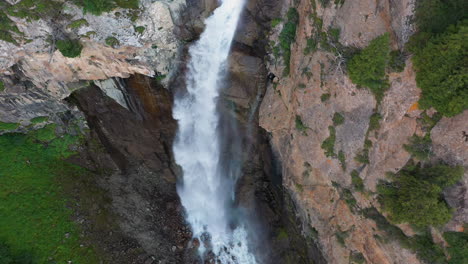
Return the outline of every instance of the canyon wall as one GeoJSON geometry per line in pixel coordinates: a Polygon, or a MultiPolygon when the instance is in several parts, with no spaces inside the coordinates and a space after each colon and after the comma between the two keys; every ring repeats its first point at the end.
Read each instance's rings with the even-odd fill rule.
{"type": "MultiPolygon", "coordinates": [[[[390,86],[379,106],[370,90],[357,88],[345,73],[342,55],[327,51],[326,43],[320,43],[315,51],[306,52],[308,43],[317,31],[330,36],[333,29],[339,31],[338,45],[362,48],[368,45],[371,40],[385,33],[389,33],[393,49],[402,49],[415,29],[411,22],[414,12],[415,1],[317,1],[285,1],[282,13],[283,22],[273,28],[269,37],[271,54],[268,58],[268,70],[276,76],[268,86],[260,108],[260,125],[268,131],[274,152],[281,163],[284,184],[297,204],[302,218],[304,233],[318,232],[318,242],[328,263],[345,263],[356,261],[355,256],[361,256],[369,263],[420,263],[415,254],[394,241],[383,243],[378,239],[385,235],[376,225],[375,221],[365,217],[359,210],[372,207],[378,208],[376,186],[379,181],[386,178],[386,172],[398,172],[410,160],[410,155],[403,147],[414,133],[421,136],[424,132],[420,120],[422,111],[417,107],[421,91],[416,85],[415,76],[410,57],[406,59],[404,71],[389,73],[390,86]],[[280,33],[286,21],[286,13],[290,7],[296,8],[300,16],[295,39],[291,46],[290,73],[284,74],[286,62],[274,54],[274,46],[281,41],[280,33]],[[333,149],[341,158],[327,156],[321,146],[330,135],[329,126],[333,126],[336,132],[333,149]],[[364,182],[366,192],[360,192],[352,188],[352,171],[357,171],[364,182]],[[357,162],[354,158],[363,151],[365,140],[372,141],[368,156],[368,164],[357,162]],[[373,113],[379,113],[381,117],[379,129],[368,133],[370,118],[373,113]],[[336,112],[345,117],[342,124],[334,125],[333,118],[336,112]],[[349,204],[355,198],[356,204],[349,204]]],[[[463,137],[463,132],[466,128],[466,111],[456,117],[443,119],[431,132],[436,155],[433,160],[442,160],[454,165],[467,166],[468,145],[463,137]]],[[[468,176],[465,172],[464,180],[446,192],[446,198],[456,211],[454,218],[444,229],[461,231],[466,220],[466,207],[464,202],[467,198],[466,180],[468,176]]],[[[405,231],[410,230],[409,226],[399,225],[405,231]]]]}

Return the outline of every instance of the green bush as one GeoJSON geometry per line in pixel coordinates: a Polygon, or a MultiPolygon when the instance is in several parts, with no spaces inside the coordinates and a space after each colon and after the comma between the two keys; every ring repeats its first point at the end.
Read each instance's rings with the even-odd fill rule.
{"type": "Polygon", "coordinates": [[[346,170],[346,158],[344,153],[341,149],[338,154],[338,159],[340,162],[341,166],[343,170],[346,170]]]}
{"type": "Polygon", "coordinates": [[[75,40],[67,39],[65,40],[58,40],[56,44],[57,48],[61,52],[63,56],[70,58],[74,58],[80,56],[83,47],[80,43],[79,40],[75,40]]]}
{"type": "Polygon", "coordinates": [[[304,55],[307,55],[313,52],[317,49],[317,41],[313,37],[306,39],[306,47],[304,49],[304,55]]]}
{"type": "Polygon", "coordinates": [[[284,25],[282,30],[279,36],[280,47],[282,51],[285,67],[284,74],[288,76],[290,69],[291,45],[295,41],[297,24],[299,23],[299,14],[295,8],[289,8],[287,15],[287,21],[284,25]]]}
{"type": "Polygon", "coordinates": [[[405,222],[422,227],[432,225],[436,226],[444,224],[450,219],[452,214],[450,209],[442,198],[442,189],[452,185],[463,176],[463,167],[451,167],[441,164],[428,167],[414,166],[410,165],[401,170],[398,174],[392,176],[394,182],[388,183],[380,183],[378,186],[379,198],[384,210],[388,212],[390,219],[396,223],[401,223],[405,222]]]}
{"type": "Polygon", "coordinates": [[[137,33],[141,34],[145,31],[145,27],[143,26],[138,26],[134,28],[137,33]]]}
{"type": "Polygon", "coordinates": [[[271,27],[273,28],[280,24],[282,21],[282,19],[280,18],[275,18],[273,19],[272,19],[271,23],[271,27]]]}
{"type": "Polygon", "coordinates": [[[334,149],[336,137],[336,131],[334,127],[333,126],[329,126],[329,137],[322,142],[321,147],[324,151],[326,156],[329,157],[333,157],[335,156],[334,149]]]}
{"type": "Polygon", "coordinates": [[[73,29],[79,28],[83,26],[88,26],[89,24],[86,19],[77,19],[79,20],[75,20],[70,23],[67,27],[73,29]]]}
{"type": "Polygon", "coordinates": [[[113,37],[109,37],[105,39],[105,43],[109,46],[114,47],[118,46],[120,44],[117,38],[113,37]]]}
{"type": "Polygon", "coordinates": [[[399,50],[394,50],[390,52],[390,59],[389,64],[388,66],[391,71],[396,72],[401,72],[404,70],[406,63],[406,59],[407,57],[405,53],[399,50]]]}
{"type": "Polygon", "coordinates": [[[1,80],[0,83],[0,92],[4,91],[5,90],[5,86],[3,82],[1,80]]]}
{"type": "Polygon", "coordinates": [[[303,122],[300,116],[298,115],[296,115],[295,122],[295,128],[300,131],[303,132],[307,130],[307,127],[303,122]]]}
{"type": "Polygon", "coordinates": [[[331,96],[330,93],[325,93],[323,94],[322,94],[320,98],[321,98],[321,102],[324,102],[330,99],[331,96]]]}
{"type": "Polygon", "coordinates": [[[363,181],[359,175],[359,172],[357,170],[353,170],[351,173],[352,184],[355,189],[355,190],[360,192],[364,191],[364,186],[363,181]]]}
{"type": "Polygon", "coordinates": [[[468,43],[467,39],[468,29],[468,20],[465,20],[456,26],[449,26],[445,33],[431,38],[427,43],[424,48],[415,50],[415,54],[413,57],[414,66],[417,74],[416,79],[417,85],[422,89],[422,95],[420,101],[420,105],[424,110],[432,106],[443,115],[451,117],[458,114],[468,108],[468,73],[468,43]]]}
{"type": "Polygon", "coordinates": [[[115,5],[114,1],[110,0],[83,0],[82,4],[83,6],[83,11],[86,15],[86,13],[90,13],[94,15],[100,15],[104,12],[107,12],[112,10],[115,6],[115,5]]]}
{"type": "Polygon", "coordinates": [[[378,113],[373,113],[370,118],[369,126],[368,130],[369,132],[374,130],[378,130],[380,127],[380,121],[382,118],[382,116],[378,113]]]}
{"type": "Polygon", "coordinates": [[[35,117],[30,120],[31,123],[34,124],[42,123],[48,121],[49,117],[45,116],[37,116],[39,117],[35,117]]]}
{"type": "Polygon", "coordinates": [[[350,79],[359,87],[368,87],[374,94],[377,100],[380,101],[383,97],[384,92],[388,86],[388,82],[386,79],[386,68],[390,58],[389,34],[384,34],[371,41],[369,45],[351,58],[348,65],[348,71],[350,79]]]}
{"type": "Polygon", "coordinates": [[[115,4],[119,7],[129,9],[138,9],[139,7],[139,0],[114,0],[115,4]]]}
{"type": "Polygon", "coordinates": [[[449,245],[448,250],[450,257],[449,264],[464,264],[468,263],[468,234],[459,232],[445,232],[443,236],[449,245]]]}
{"type": "Polygon", "coordinates": [[[432,143],[429,132],[424,137],[416,136],[418,135],[413,135],[409,140],[409,144],[407,144],[403,145],[404,149],[414,156],[415,157],[420,160],[425,160],[429,158],[432,154],[432,143]]]}
{"type": "Polygon", "coordinates": [[[396,226],[392,224],[381,214],[373,207],[369,207],[371,208],[366,208],[361,211],[364,216],[371,219],[375,221],[378,228],[385,233],[385,238],[383,242],[388,243],[388,239],[393,240],[397,240],[404,248],[410,249],[417,254],[418,257],[427,263],[435,264],[440,263],[445,263],[445,256],[441,247],[434,243],[433,242],[430,235],[427,231],[422,234],[415,235],[412,237],[407,237],[401,229],[396,226]]]}
{"type": "Polygon", "coordinates": [[[13,130],[19,127],[20,124],[16,123],[9,123],[1,122],[0,120],[0,131],[3,130],[13,130]]]}
{"type": "Polygon", "coordinates": [[[345,120],[344,116],[337,112],[336,112],[333,117],[332,119],[335,126],[343,124],[345,120]]]}

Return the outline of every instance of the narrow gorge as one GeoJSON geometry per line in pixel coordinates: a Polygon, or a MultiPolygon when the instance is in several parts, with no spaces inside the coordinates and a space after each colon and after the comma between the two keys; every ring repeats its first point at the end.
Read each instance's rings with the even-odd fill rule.
{"type": "Polygon", "coordinates": [[[7,0],[0,2],[0,264],[76,263],[169,264],[261,264],[436,263],[459,264],[468,262],[468,148],[467,5],[461,0],[144,0],[7,0]]]}

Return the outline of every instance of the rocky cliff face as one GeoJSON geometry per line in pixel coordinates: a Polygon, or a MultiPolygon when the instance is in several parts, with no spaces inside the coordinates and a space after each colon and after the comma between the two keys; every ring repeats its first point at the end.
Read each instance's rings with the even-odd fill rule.
{"type": "MultiPolygon", "coordinates": [[[[295,7],[299,14],[296,37],[291,49],[290,75],[282,75],[286,64],[280,58],[270,55],[268,69],[278,77],[268,87],[260,109],[260,125],[270,133],[273,150],[281,163],[284,183],[297,204],[304,224],[304,233],[310,228],[317,230],[319,244],[328,263],[346,263],[356,260],[356,256],[361,256],[369,263],[420,263],[415,255],[394,242],[382,243],[377,238],[383,235],[374,221],[363,216],[357,209],[379,207],[374,192],[378,181],[385,178],[386,172],[398,172],[411,157],[403,146],[413,134],[423,135],[423,129],[419,120],[421,113],[417,103],[420,93],[415,81],[415,74],[409,57],[402,73],[389,73],[390,86],[379,106],[370,91],[357,88],[342,70],[340,55],[326,51],[326,43],[320,43],[317,50],[309,53],[304,50],[317,30],[329,35],[332,29],[339,29],[339,44],[346,46],[365,47],[372,39],[386,32],[390,33],[393,49],[402,48],[415,28],[410,22],[413,15],[414,1],[368,1],[291,1],[283,6],[283,15],[291,7],[295,7]],[[320,145],[330,136],[329,126],[334,126],[336,133],[333,149],[338,157],[328,157],[320,145]],[[354,170],[358,171],[368,192],[364,194],[353,189],[351,174],[354,170]],[[365,140],[371,140],[367,164],[356,162],[355,157],[363,151],[365,140]],[[373,112],[381,115],[380,128],[368,132],[370,119],[373,112]],[[344,123],[334,125],[332,119],[336,112],[344,117],[344,123]],[[357,203],[350,205],[350,197],[344,195],[350,191],[357,203]]],[[[450,119],[445,118],[433,129],[431,136],[434,142],[436,157],[452,164],[468,165],[465,158],[468,152],[468,147],[462,136],[464,129],[461,120],[467,121],[465,113],[450,119]]],[[[466,173],[464,180],[447,192],[447,198],[457,211],[453,221],[445,227],[450,230],[460,229],[466,215],[464,203],[466,199],[466,173]]],[[[283,24],[272,29],[270,38],[272,49],[279,40],[283,24]]]]}

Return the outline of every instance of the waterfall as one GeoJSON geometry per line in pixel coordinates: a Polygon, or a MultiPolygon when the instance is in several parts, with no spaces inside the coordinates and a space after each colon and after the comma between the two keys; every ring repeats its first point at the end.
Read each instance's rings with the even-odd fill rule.
{"type": "Polygon", "coordinates": [[[193,231],[193,237],[200,241],[199,253],[203,257],[212,252],[217,260],[224,264],[231,263],[247,264],[256,263],[255,257],[248,249],[246,229],[242,225],[233,221],[230,216],[230,209],[234,201],[233,196],[236,178],[230,173],[223,170],[220,165],[220,139],[217,129],[219,122],[219,117],[217,113],[217,102],[220,84],[225,76],[227,68],[227,61],[231,45],[242,9],[244,4],[244,0],[223,0],[221,4],[206,21],[206,27],[200,38],[189,50],[190,59],[186,79],[187,92],[182,96],[176,98],[173,113],[179,125],[179,130],[173,147],[176,163],[180,165],[183,171],[183,182],[179,185],[177,190],[187,214],[187,219],[193,231]]]}

